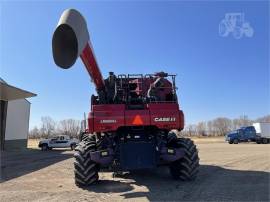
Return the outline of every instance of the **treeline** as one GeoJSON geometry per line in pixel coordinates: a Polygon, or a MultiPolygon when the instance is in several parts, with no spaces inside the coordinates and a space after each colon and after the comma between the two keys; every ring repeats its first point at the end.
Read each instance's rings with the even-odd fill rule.
{"type": "MultiPolygon", "coordinates": [[[[209,121],[203,122],[199,122],[198,124],[194,124],[186,125],[184,130],[180,132],[183,136],[224,136],[228,132],[244,126],[252,125],[252,123],[257,122],[270,122],[270,115],[268,115],[254,120],[249,119],[248,116],[240,116],[239,118],[233,119],[222,117],[217,118],[209,121]]],[[[52,137],[58,135],[67,135],[71,137],[78,137],[81,131],[84,131],[85,126],[84,121],[81,121],[72,119],[68,119],[62,120],[58,122],[54,121],[51,117],[46,116],[41,118],[41,127],[34,127],[29,133],[29,138],[45,138],[52,137]]]]}
{"type": "Polygon", "coordinates": [[[184,130],[180,132],[182,135],[187,136],[223,136],[230,131],[237,129],[241,127],[247,126],[251,125],[256,122],[270,122],[270,115],[269,115],[253,120],[249,119],[248,116],[239,116],[241,117],[235,119],[231,119],[224,117],[215,118],[215,119],[208,121],[204,122],[200,122],[196,124],[194,124],[186,125],[184,130]]]}
{"type": "Polygon", "coordinates": [[[58,122],[54,120],[51,117],[47,116],[45,117],[41,117],[41,123],[40,127],[35,126],[32,130],[29,131],[29,138],[47,138],[52,137],[58,135],[67,135],[71,137],[78,137],[81,131],[85,129],[83,122],[83,121],[76,120],[72,119],[67,119],[59,121],[58,122]]]}

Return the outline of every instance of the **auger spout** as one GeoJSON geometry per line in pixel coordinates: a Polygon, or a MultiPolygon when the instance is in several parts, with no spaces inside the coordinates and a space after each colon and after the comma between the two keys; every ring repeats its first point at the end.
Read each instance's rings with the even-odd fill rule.
{"type": "Polygon", "coordinates": [[[66,9],[62,14],[53,35],[52,44],[53,57],[56,65],[62,68],[67,69],[71,67],[76,61],[79,56],[82,60],[95,86],[100,99],[104,99],[105,93],[105,83],[96,60],[93,49],[91,44],[86,22],[84,18],[77,10],[73,9],[66,9]]]}

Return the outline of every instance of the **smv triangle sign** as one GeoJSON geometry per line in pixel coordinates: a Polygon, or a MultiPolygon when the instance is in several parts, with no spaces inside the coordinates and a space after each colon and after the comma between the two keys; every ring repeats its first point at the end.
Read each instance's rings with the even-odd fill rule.
{"type": "Polygon", "coordinates": [[[132,124],[137,125],[142,125],[143,123],[143,122],[140,115],[136,115],[132,123],[132,124]]]}

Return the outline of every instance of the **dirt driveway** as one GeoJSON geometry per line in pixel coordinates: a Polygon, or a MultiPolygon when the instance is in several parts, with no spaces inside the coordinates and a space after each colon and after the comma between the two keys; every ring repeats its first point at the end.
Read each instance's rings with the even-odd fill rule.
{"type": "Polygon", "coordinates": [[[127,174],[121,178],[112,178],[112,173],[101,173],[99,183],[86,189],[77,188],[74,184],[73,179],[73,166],[72,151],[53,151],[43,152],[33,149],[22,152],[1,152],[1,176],[0,195],[1,201],[118,201],[126,199],[133,201],[269,201],[270,159],[270,145],[259,145],[251,143],[245,143],[237,145],[232,145],[217,142],[201,143],[198,140],[198,145],[201,162],[200,172],[198,178],[192,182],[184,182],[172,180],[166,168],[161,168],[154,171],[142,171],[131,175],[127,174]]]}

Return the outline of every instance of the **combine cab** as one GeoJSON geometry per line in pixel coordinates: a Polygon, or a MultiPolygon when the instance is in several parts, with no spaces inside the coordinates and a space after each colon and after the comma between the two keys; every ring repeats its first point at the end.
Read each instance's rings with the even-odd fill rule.
{"type": "Polygon", "coordinates": [[[75,179],[75,183],[80,186],[91,185],[99,179],[98,172],[104,168],[108,168],[115,172],[128,171],[140,169],[153,169],[159,166],[164,165],[169,167],[172,177],[176,179],[187,180],[193,180],[197,175],[199,164],[198,152],[192,140],[184,138],[178,138],[174,130],[181,131],[184,127],[184,117],[183,113],[179,108],[176,92],[175,79],[175,75],[160,72],[153,74],[142,75],[142,74],[115,75],[113,72],[109,72],[109,77],[104,80],[97,63],[89,38],[87,26],[85,20],[79,12],[73,9],[70,9],[63,12],[53,36],[52,45],[54,61],[60,67],[66,69],[72,66],[75,62],[78,56],[81,58],[96,88],[97,95],[92,95],[91,100],[91,111],[88,116],[88,127],[83,135],[82,140],[76,148],[74,165],[75,179]]]}

